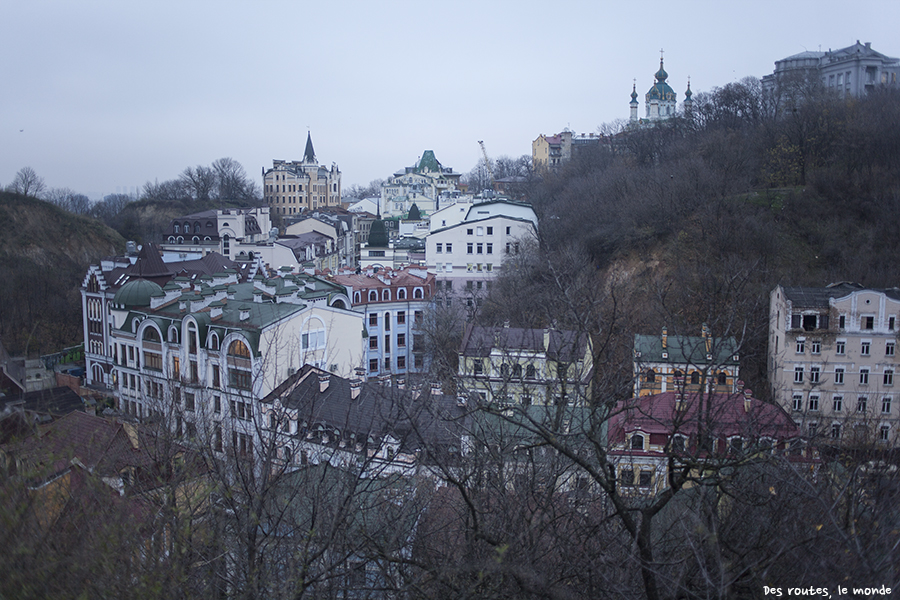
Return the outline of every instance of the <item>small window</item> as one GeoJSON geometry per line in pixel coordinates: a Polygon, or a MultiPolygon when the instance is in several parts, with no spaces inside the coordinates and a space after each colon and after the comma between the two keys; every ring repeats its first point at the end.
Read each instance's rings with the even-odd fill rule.
{"type": "Polygon", "coordinates": [[[645,373],[645,381],[648,383],[655,383],[656,379],[656,375],[654,370],[652,369],[648,369],[645,373]]]}
{"type": "Polygon", "coordinates": [[[821,341],[819,340],[812,340],[811,343],[811,353],[814,354],[820,354],[821,352],[821,341]]]}
{"type": "Polygon", "coordinates": [[[857,401],[857,405],[856,412],[859,413],[863,413],[867,412],[867,397],[863,396],[859,396],[857,401]]]}
{"type": "Polygon", "coordinates": [[[866,367],[865,369],[860,369],[859,377],[859,381],[860,385],[868,385],[869,381],[869,371],[866,367]]]}
{"type": "Polygon", "coordinates": [[[620,484],[624,487],[633,487],[635,484],[635,475],[633,469],[622,469],[620,472],[620,484]]]}
{"type": "Polygon", "coordinates": [[[796,366],[794,370],[794,383],[803,383],[804,379],[804,368],[801,366],[796,366]]]}
{"type": "Polygon", "coordinates": [[[834,384],[844,384],[844,368],[836,368],[834,374],[834,384]]]}
{"type": "Polygon", "coordinates": [[[792,397],[792,411],[798,411],[802,410],[802,395],[798,394],[794,394],[792,397]]]}
{"type": "Polygon", "coordinates": [[[842,340],[837,340],[835,346],[835,350],[836,354],[842,355],[845,354],[846,350],[846,342],[842,340]]]}
{"type": "Polygon", "coordinates": [[[796,342],[796,353],[801,354],[805,352],[805,338],[798,338],[796,342]]]}
{"type": "Polygon", "coordinates": [[[843,400],[842,396],[833,396],[833,412],[842,412],[843,406],[843,400]]]}
{"type": "Polygon", "coordinates": [[[861,328],[866,330],[870,330],[874,329],[874,316],[863,316],[862,319],[861,328]]]}
{"type": "Polygon", "coordinates": [[[632,434],[630,446],[632,450],[644,450],[644,436],[639,434],[632,434]]]}
{"type": "Polygon", "coordinates": [[[831,439],[840,439],[841,435],[841,425],[838,423],[833,423],[831,429],[831,439]]]}
{"type": "Polygon", "coordinates": [[[650,487],[652,483],[652,472],[648,470],[641,470],[639,473],[639,487],[650,487]]]}
{"type": "Polygon", "coordinates": [[[820,377],[820,369],[817,365],[810,368],[810,383],[819,383],[820,377]]]}
{"type": "Polygon", "coordinates": [[[891,341],[887,342],[886,341],[885,350],[885,355],[888,356],[895,356],[895,342],[891,341]]]}
{"type": "Polygon", "coordinates": [[[819,411],[819,395],[810,395],[808,405],[810,411],[819,411]]]}
{"type": "Polygon", "coordinates": [[[871,343],[869,342],[861,342],[860,350],[860,354],[863,356],[869,356],[870,354],[871,343]]]}
{"type": "Polygon", "coordinates": [[[881,412],[884,414],[890,414],[892,406],[892,401],[891,397],[883,397],[882,402],[882,408],[881,412]]]}
{"type": "Polygon", "coordinates": [[[888,386],[893,386],[893,374],[894,374],[892,369],[885,369],[883,376],[883,385],[888,386]]]}

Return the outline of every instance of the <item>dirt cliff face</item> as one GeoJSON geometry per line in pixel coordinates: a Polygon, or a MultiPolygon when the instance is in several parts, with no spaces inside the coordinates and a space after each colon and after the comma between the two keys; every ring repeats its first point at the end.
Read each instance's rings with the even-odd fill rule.
{"type": "Polygon", "coordinates": [[[126,242],[118,233],[93,219],[71,214],[47,202],[0,192],[0,336],[12,355],[47,353],[82,342],[80,285],[89,264],[98,262],[101,258],[123,252],[126,242]]]}

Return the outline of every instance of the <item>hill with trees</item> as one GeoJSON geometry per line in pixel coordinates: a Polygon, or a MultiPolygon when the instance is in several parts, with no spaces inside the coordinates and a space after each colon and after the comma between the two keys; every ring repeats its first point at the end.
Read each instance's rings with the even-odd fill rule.
{"type": "Polygon", "coordinates": [[[8,192],[0,192],[0,281],[0,336],[11,355],[49,352],[82,342],[81,300],[78,289],[88,266],[102,257],[124,252],[125,241],[118,233],[93,218],[74,214],[48,202],[8,192]]]}

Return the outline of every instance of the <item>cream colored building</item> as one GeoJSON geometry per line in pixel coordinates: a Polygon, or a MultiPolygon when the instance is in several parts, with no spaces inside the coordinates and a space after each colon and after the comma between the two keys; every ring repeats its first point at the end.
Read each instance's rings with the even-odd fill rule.
{"type": "Polygon", "coordinates": [[[459,354],[459,386],[461,395],[477,395],[481,401],[506,405],[555,405],[561,403],[580,406],[587,404],[594,365],[591,338],[572,331],[560,331],[553,329],[525,329],[506,326],[495,328],[470,325],[465,330],[459,354]]]}
{"type": "Polygon", "coordinates": [[[770,294],[769,339],[769,378],[774,398],[790,413],[805,435],[831,440],[835,443],[897,446],[900,423],[900,397],[894,384],[898,365],[896,350],[900,314],[900,289],[867,289],[855,284],[841,283],[819,288],[777,286],[770,294]]]}
{"type": "Polygon", "coordinates": [[[295,215],[307,210],[332,206],[339,206],[341,202],[341,172],[334,163],[329,169],[317,163],[310,134],[308,134],[304,155],[301,161],[273,160],[273,168],[263,172],[263,187],[265,198],[271,210],[271,215],[295,215]]]}

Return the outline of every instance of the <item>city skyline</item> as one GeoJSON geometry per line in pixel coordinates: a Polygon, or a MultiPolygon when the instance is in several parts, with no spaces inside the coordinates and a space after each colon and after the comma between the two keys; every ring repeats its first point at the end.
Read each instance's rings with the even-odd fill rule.
{"type": "Polygon", "coordinates": [[[21,167],[30,166],[52,187],[68,187],[91,198],[138,189],[147,181],[175,179],[185,168],[209,164],[220,157],[234,157],[261,186],[261,168],[270,168],[273,159],[300,160],[309,131],[320,163],[341,168],[344,188],[386,178],[432,149],[443,165],[466,174],[482,156],[477,140],[484,140],[490,157],[530,155],[532,139],[568,128],[580,133],[596,132],[602,124],[626,118],[634,80],[642,107],[663,49],[669,80],[681,104],[689,76],[695,95],[749,76],[761,77],[774,69],[774,61],[805,50],[836,49],[861,41],[892,57],[900,54],[890,26],[899,9],[887,2],[869,1],[849,13],[835,2],[754,3],[753,8],[692,1],[677,5],[650,2],[640,15],[621,5],[566,1],[552,7],[532,2],[467,2],[439,5],[343,2],[309,5],[273,1],[256,7],[232,2],[132,6],[100,1],[76,5],[42,2],[7,7],[7,22],[20,24],[4,35],[2,72],[8,91],[0,102],[0,185],[8,185],[21,167]]]}

